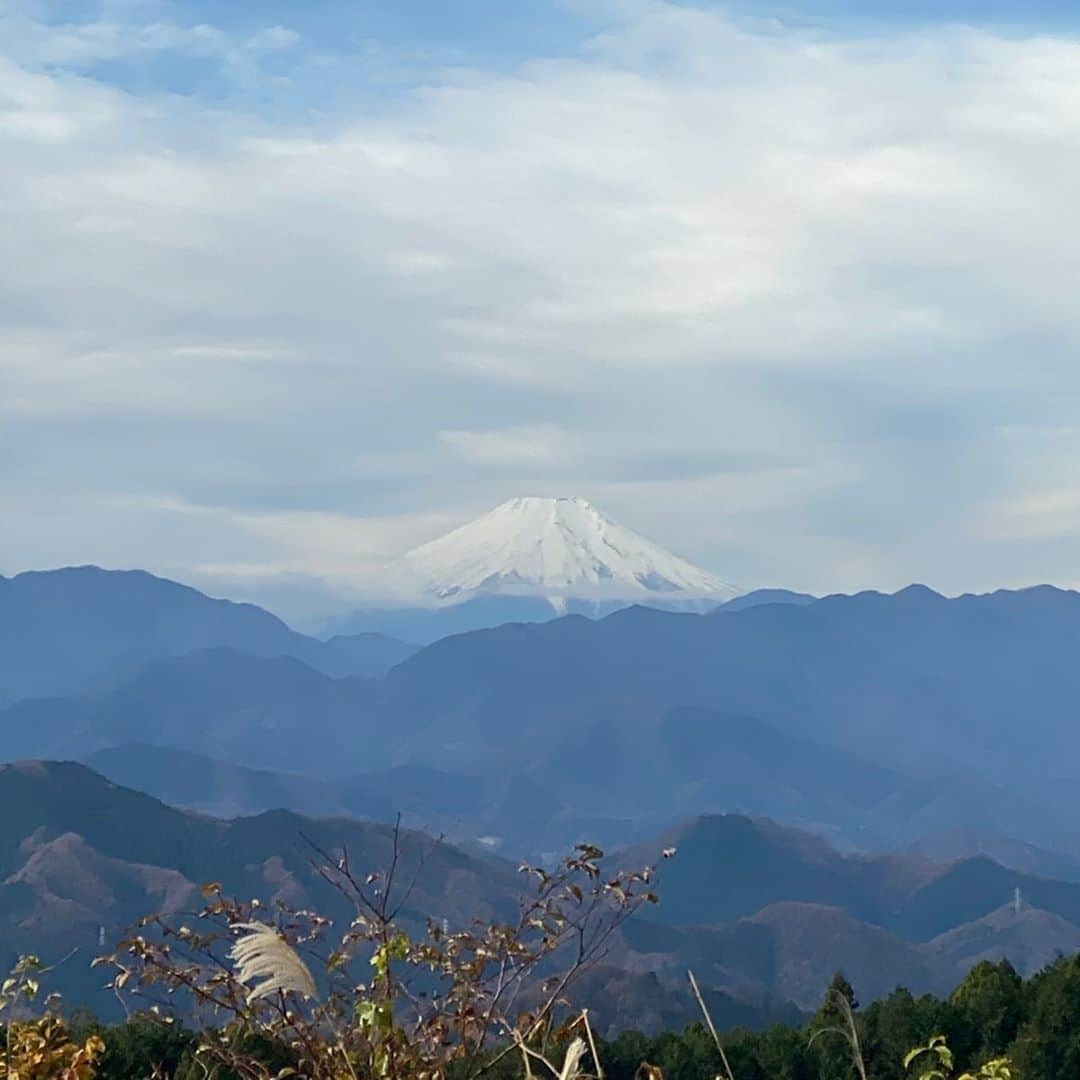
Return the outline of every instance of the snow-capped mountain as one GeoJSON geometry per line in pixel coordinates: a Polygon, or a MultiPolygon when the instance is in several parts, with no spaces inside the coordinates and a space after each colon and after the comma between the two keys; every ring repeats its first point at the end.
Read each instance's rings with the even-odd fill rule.
{"type": "Polygon", "coordinates": [[[721,602],[738,594],[735,588],[605,516],[585,499],[524,497],[509,500],[482,517],[404,555],[400,567],[430,599],[452,602],[483,594],[543,596],[557,606],[568,598],[599,600],[657,600],[700,599],[721,602]]]}

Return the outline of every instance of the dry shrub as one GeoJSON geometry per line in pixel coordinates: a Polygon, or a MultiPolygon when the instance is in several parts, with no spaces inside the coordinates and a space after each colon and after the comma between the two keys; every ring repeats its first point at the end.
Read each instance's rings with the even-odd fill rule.
{"type": "Polygon", "coordinates": [[[356,915],[342,933],[316,913],[231,901],[216,884],[206,887],[207,907],[189,922],[153,916],[107,962],[114,966],[113,989],[152,1009],[165,1023],[178,1015],[204,1031],[199,1057],[209,1069],[222,1067],[243,1080],[301,1076],[316,1080],[440,1080],[452,1069],[456,1080],[471,1080],[514,1051],[563,1080],[581,1076],[585,1043],[571,1042],[560,1066],[548,1056],[567,1041],[567,994],[576,976],[605,955],[617,930],[640,906],[657,900],[650,888],[652,870],[606,872],[601,849],[583,844],[553,870],[524,865],[519,870],[531,883],[513,922],[472,925],[455,931],[436,920],[419,927],[399,918],[412,887],[399,881],[395,842],[395,858],[387,873],[355,873],[345,852],[335,857],[316,848],[313,861],[320,873],[352,902],[356,915]]]}
{"type": "Polygon", "coordinates": [[[91,1036],[81,1043],[72,1042],[63,1020],[53,1015],[47,1015],[37,1020],[11,1023],[8,1028],[6,1046],[0,1065],[0,1077],[4,1080],[93,1080],[96,1064],[105,1051],[105,1044],[98,1036],[91,1036]]]}

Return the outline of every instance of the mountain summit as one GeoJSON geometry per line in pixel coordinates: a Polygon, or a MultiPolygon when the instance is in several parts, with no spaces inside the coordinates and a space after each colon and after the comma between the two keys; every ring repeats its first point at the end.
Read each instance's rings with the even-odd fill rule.
{"type": "Polygon", "coordinates": [[[557,605],[566,598],[627,600],[652,598],[728,600],[738,592],[732,586],[608,518],[584,498],[520,497],[507,501],[484,516],[404,555],[401,566],[426,594],[441,601],[454,601],[477,595],[494,593],[546,597],[557,605]]]}

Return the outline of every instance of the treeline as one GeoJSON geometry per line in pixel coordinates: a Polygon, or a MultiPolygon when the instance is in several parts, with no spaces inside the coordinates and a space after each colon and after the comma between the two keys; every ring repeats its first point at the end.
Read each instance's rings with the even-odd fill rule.
{"type": "MultiPolygon", "coordinates": [[[[957,1073],[1007,1055],[1018,1080],[1055,1080],[1080,1076],[1080,957],[1061,958],[1036,976],[1024,981],[1008,962],[978,964],[948,998],[913,995],[901,988],[886,998],[860,1007],[853,990],[841,973],[836,976],[817,1013],[803,1026],[777,1026],[758,1032],[738,1028],[720,1033],[734,1080],[845,1080],[856,1075],[849,1045],[841,1035],[844,1014],[835,1001],[838,993],[852,1005],[861,1053],[870,1080],[896,1080],[913,1075],[902,1067],[907,1051],[943,1034],[955,1055],[957,1073]]],[[[136,1080],[155,1075],[184,1080],[205,1077],[205,1068],[194,1060],[199,1037],[178,1025],[166,1026],[152,1018],[137,1018],[120,1025],[103,1026],[86,1017],[73,1019],[71,1032],[79,1039],[98,1033],[107,1047],[94,1075],[101,1080],[136,1080]]],[[[630,1031],[610,1040],[598,1040],[598,1051],[606,1080],[635,1080],[644,1062],[661,1070],[664,1080],[708,1080],[723,1073],[719,1054],[705,1023],[694,1023],[683,1030],[649,1037],[630,1031]]],[[[486,1074],[494,1079],[521,1075],[520,1062],[511,1056],[486,1074]]]]}
{"type": "MultiPolygon", "coordinates": [[[[856,1075],[849,1044],[842,1034],[845,1019],[835,997],[840,994],[851,1004],[863,1060],[869,1080],[897,1080],[915,1074],[904,1070],[903,1061],[909,1050],[926,1044],[933,1036],[944,1035],[955,1056],[957,1073],[974,1069],[992,1059],[1007,1056],[1018,1080],[1059,1080],[1080,1077],[1080,956],[1059,959],[1031,979],[1023,980],[1008,962],[977,964],[949,997],[916,996],[900,988],[887,997],[860,1008],[854,991],[842,974],[837,974],[818,1011],[804,1027],[777,1026],[757,1033],[737,1028],[721,1035],[734,1080],[845,1080],[856,1075]]],[[[701,1080],[722,1075],[720,1056],[704,1023],[694,1023],[680,1033],[666,1033],[650,1038],[630,1031],[598,1048],[607,1080],[633,1080],[643,1060],[661,1069],[665,1080],[701,1080]]]]}

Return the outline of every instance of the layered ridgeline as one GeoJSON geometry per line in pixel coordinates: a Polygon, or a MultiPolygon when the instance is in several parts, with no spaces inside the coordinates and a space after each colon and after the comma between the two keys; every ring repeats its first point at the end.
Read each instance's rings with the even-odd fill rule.
{"type": "MultiPolygon", "coordinates": [[[[826,833],[845,845],[878,850],[910,843],[951,854],[983,849],[1014,864],[1060,868],[1064,863],[1025,845],[1076,853],[1075,802],[1080,743],[1072,712],[1080,682],[1073,656],[1080,633],[1080,595],[1047,588],[947,599],[924,589],[742,607],[731,603],[702,616],[634,607],[596,621],[570,616],[539,625],[510,625],[442,640],[418,652],[381,638],[322,642],[295,634],[265,611],[219,601],[149,575],[82,570],[19,577],[0,586],[0,623],[5,629],[0,698],[19,699],[0,712],[0,756],[75,758],[114,750],[108,768],[122,770],[124,753],[137,755],[149,789],[172,771],[168,755],[152,764],[140,748],[177,749],[229,766],[349,784],[373,773],[392,804],[466,842],[489,842],[510,853],[544,853],[581,837],[627,843],[678,818],[720,810],[764,814],[826,833]],[[381,677],[350,674],[337,653],[374,644],[407,655],[381,677]],[[429,778],[393,786],[393,776],[429,778]]],[[[159,789],[172,800],[219,809],[258,809],[243,796],[223,797],[224,779],[217,793],[159,789]]],[[[382,809],[346,794],[334,805],[377,816],[382,809]]]]}
{"type": "MultiPolygon", "coordinates": [[[[609,866],[661,863],[656,885],[661,903],[629,921],[579,991],[601,1029],[681,1025],[696,1014],[684,981],[691,965],[709,992],[719,1022],[760,1026],[815,1007],[836,968],[843,967],[864,1001],[904,984],[913,992],[949,990],[977,960],[1006,957],[1024,974],[1080,946],[1080,886],[1011,871],[985,858],[940,864],[915,856],[852,857],[839,854],[818,838],[765,821],[730,815],[698,818],[609,861],[609,866]],[[669,845],[678,848],[673,859],[658,859],[669,845]]],[[[0,768],[0,929],[7,961],[29,950],[48,960],[69,956],[50,976],[50,986],[63,990],[69,1001],[111,1015],[117,1005],[88,961],[113,947],[135,921],[148,912],[190,912],[200,906],[200,885],[216,880],[227,894],[320,911],[340,924],[352,918],[352,907],[318,873],[319,850],[334,858],[345,849],[355,873],[386,869],[396,847],[391,827],[341,818],[320,820],[280,810],[226,821],[180,811],[71,763],[29,762],[0,768]]],[[[522,890],[531,887],[511,864],[406,830],[397,843],[399,872],[412,888],[400,918],[410,931],[420,933],[428,917],[453,928],[515,916],[522,890]]]]}
{"type": "Polygon", "coordinates": [[[292,656],[326,675],[378,676],[415,650],[410,645],[376,634],[341,636],[325,642],[296,633],[274,615],[253,605],[211,598],[194,589],[141,571],[116,572],[88,566],[0,577],[0,705],[31,697],[58,697],[103,688],[133,675],[146,663],[209,648],[230,648],[255,657],[292,656]]]}
{"type": "Polygon", "coordinates": [[[387,577],[408,600],[403,606],[359,611],[335,624],[340,632],[381,631],[415,641],[430,642],[440,637],[512,621],[541,622],[568,611],[598,616],[636,602],[682,610],[705,610],[735,598],[740,590],[610,518],[584,498],[521,497],[509,500],[483,516],[409,552],[387,569],[387,577]]]}
{"type": "MultiPolygon", "coordinates": [[[[181,812],[141,793],[112,784],[89,769],[73,763],[29,762],[0,768],[0,935],[5,971],[20,954],[35,953],[47,962],[69,957],[50,976],[50,988],[63,991],[69,1005],[91,1007],[103,1015],[114,1015],[119,1003],[101,987],[108,978],[88,966],[94,956],[112,949],[146,913],[197,912],[204,902],[200,886],[216,880],[227,895],[317,910],[344,927],[355,914],[354,907],[318,873],[319,852],[347,852],[358,868],[386,869],[395,855],[394,829],[386,825],[347,819],[318,821],[283,810],[227,821],[181,812]]],[[[399,859],[411,885],[411,923],[426,916],[464,926],[472,919],[511,918],[520,884],[510,865],[469,855],[408,830],[398,838],[399,859]]]]}

